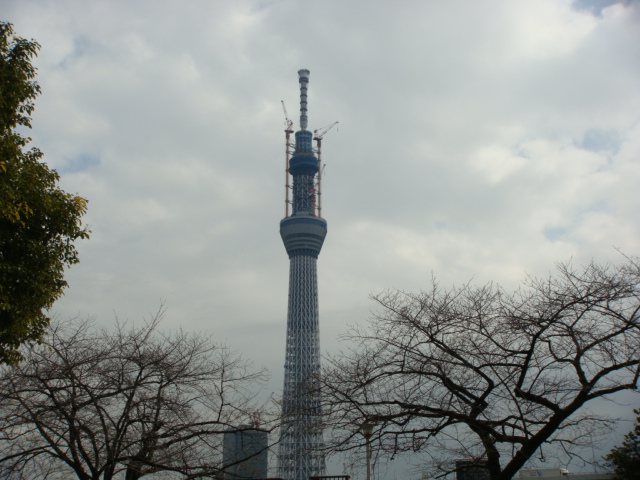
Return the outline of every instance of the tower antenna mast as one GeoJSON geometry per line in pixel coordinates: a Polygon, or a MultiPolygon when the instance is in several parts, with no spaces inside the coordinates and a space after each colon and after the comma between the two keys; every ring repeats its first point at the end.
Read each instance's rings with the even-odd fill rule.
{"type": "Polygon", "coordinates": [[[309,79],[310,71],[306,69],[302,69],[298,71],[300,87],[300,130],[307,130],[307,87],[309,79]]]}

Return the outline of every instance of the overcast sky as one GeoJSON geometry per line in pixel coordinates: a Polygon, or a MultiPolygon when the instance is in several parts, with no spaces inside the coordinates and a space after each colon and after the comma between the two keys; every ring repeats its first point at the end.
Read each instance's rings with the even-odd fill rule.
{"type": "Polygon", "coordinates": [[[622,261],[617,249],[632,255],[640,253],[640,10],[639,2],[549,0],[419,1],[168,1],[0,0],[3,19],[12,22],[18,35],[37,40],[42,46],[37,63],[42,90],[34,116],[31,144],[43,150],[47,163],[62,175],[62,188],[88,198],[92,239],[78,243],[81,262],[66,273],[70,287],[54,309],[60,316],[95,315],[102,325],[112,323],[115,316],[136,321],[167,304],[165,327],[207,331],[272,371],[274,390],[281,388],[284,355],[289,261],[277,231],[284,212],[284,102],[298,129],[298,68],[309,68],[309,127],[313,130],[340,121],[323,139],[323,215],[328,222],[328,235],[318,262],[322,351],[335,350],[347,324],[366,320],[373,305],[367,297],[389,287],[413,292],[427,287],[433,273],[443,285],[493,281],[513,288],[526,274],[547,275],[557,262],[622,261]]]}

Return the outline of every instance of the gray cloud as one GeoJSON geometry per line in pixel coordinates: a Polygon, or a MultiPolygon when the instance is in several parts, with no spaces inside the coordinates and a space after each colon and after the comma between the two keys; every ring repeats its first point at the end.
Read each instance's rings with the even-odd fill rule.
{"type": "Polygon", "coordinates": [[[26,0],[5,6],[5,16],[22,36],[36,38],[43,47],[37,62],[43,94],[37,103],[32,136],[49,164],[63,173],[62,186],[91,200],[86,220],[94,230],[91,240],[80,244],[81,263],[68,271],[69,291],[55,307],[59,315],[94,314],[106,325],[117,315],[136,320],[166,300],[169,310],[167,326],[211,330],[242,353],[273,369],[275,391],[281,383],[284,348],[288,263],[277,229],[284,212],[282,98],[297,122],[297,69],[310,68],[309,115],[312,130],[340,121],[324,140],[323,208],[330,229],[319,263],[322,348],[334,351],[345,324],[366,320],[372,305],[366,296],[390,287],[413,291],[426,287],[432,272],[446,285],[493,280],[512,287],[527,273],[545,275],[557,261],[619,261],[615,246],[632,255],[640,252],[640,173],[639,4],[597,4],[556,0],[513,2],[370,2],[365,9],[357,2],[238,1],[234,2],[87,2],[26,0]]]}

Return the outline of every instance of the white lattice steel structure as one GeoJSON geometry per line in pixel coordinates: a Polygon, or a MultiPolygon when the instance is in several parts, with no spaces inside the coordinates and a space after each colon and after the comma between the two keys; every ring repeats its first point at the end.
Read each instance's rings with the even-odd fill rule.
{"type": "Polygon", "coordinates": [[[280,222],[280,232],[290,260],[289,292],[284,386],[282,411],[284,420],[279,449],[278,475],[285,480],[308,480],[309,476],[325,475],[325,466],[319,392],[311,384],[315,374],[319,373],[320,361],[317,272],[316,264],[327,230],[326,221],[319,216],[315,178],[319,171],[319,162],[312,147],[313,133],[307,130],[307,87],[309,70],[299,70],[301,98],[300,130],[295,133],[295,148],[287,166],[288,176],[292,176],[292,213],[280,222]]]}

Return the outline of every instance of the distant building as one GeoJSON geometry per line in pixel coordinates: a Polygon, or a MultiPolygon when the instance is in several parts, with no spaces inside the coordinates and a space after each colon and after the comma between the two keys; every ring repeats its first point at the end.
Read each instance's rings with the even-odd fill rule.
{"type": "MultiPolygon", "coordinates": [[[[554,468],[522,469],[513,479],[524,480],[613,480],[613,473],[572,473],[564,468],[558,467],[554,468]]],[[[456,475],[456,480],[490,480],[490,476],[486,464],[486,460],[461,459],[455,461],[456,475]]]]}
{"type": "Polygon", "coordinates": [[[486,467],[487,461],[483,460],[463,459],[455,461],[456,475],[456,480],[490,480],[490,476],[487,468],[486,467]]]}
{"type": "Polygon", "coordinates": [[[224,434],[223,451],[224,479],[229,480],[252,479],[263,479],[268,477],[268,431],[248,425],[242,425],[235,429],[224,434]]]}
{"type": "Polygon", "coordinates": [[[569,474],[569,472],[566,468],[550,468],[528,469],[523,469],[518,472],[519,478],[527,479],[540,478],[548,479],[557,477],[566,480],[569,474]]]}
{"type": "Polygon", "coordinates": [[[517,478],[524,480],[532,480],[536,479],[547,480],[609,480],[613,479],[613,473],[572,473],[566,469],[562,468],[541,468],[539,469],[523,469],[519,471],[517,478]]]}

